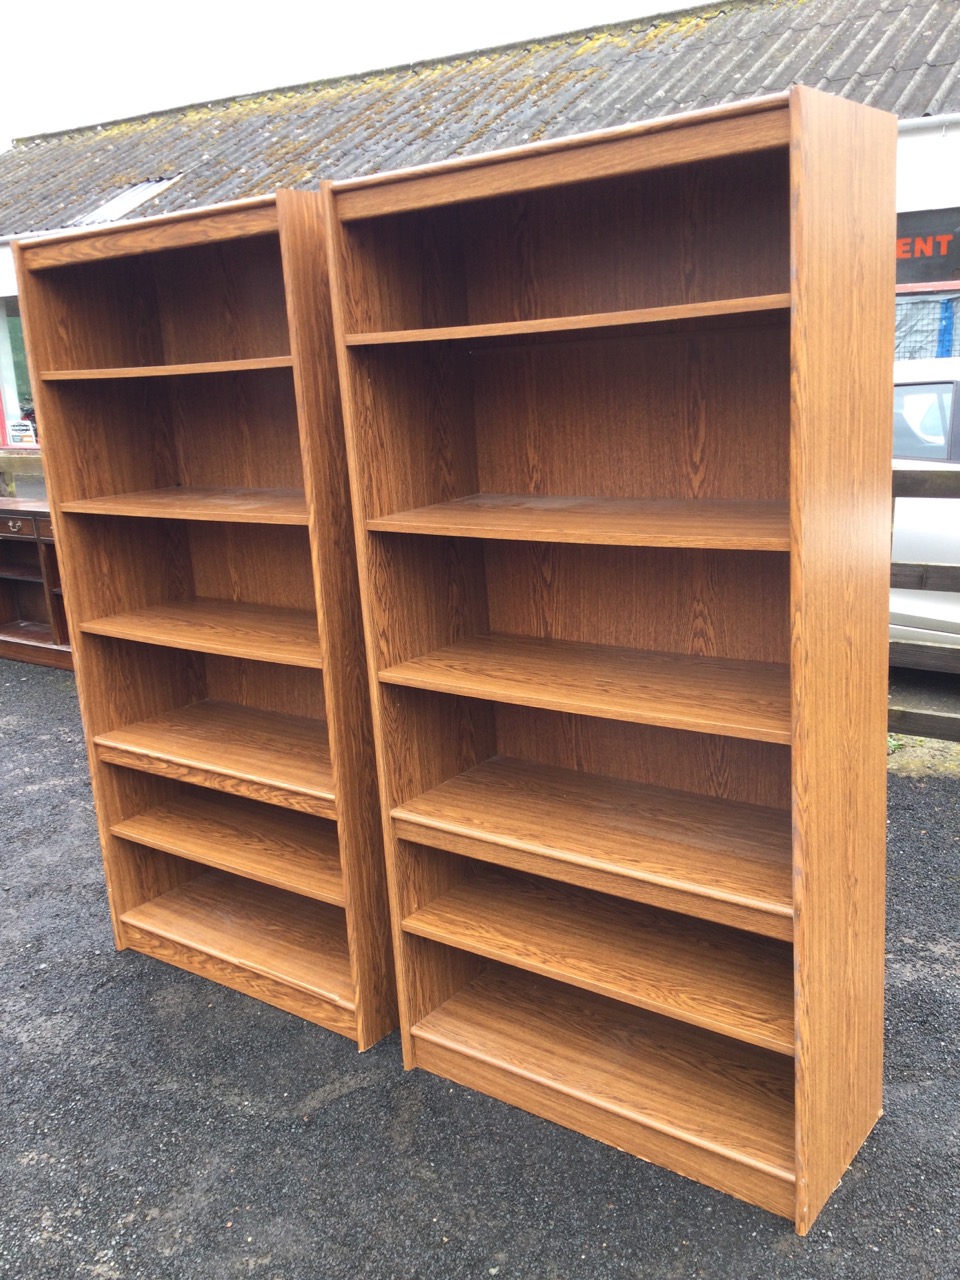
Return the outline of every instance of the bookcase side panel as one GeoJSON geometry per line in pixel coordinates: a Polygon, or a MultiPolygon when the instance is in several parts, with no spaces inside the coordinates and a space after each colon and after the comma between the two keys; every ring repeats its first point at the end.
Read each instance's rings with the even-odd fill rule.
{"type": "Polygon", "coordinates": [[[880,1113],[883,1021],[886,693],[890,513],[890,443],[894,273],[894,117],[801,89],[792,93],[793,235],[792,613],[793,783],[797,1015],[797,1230],[805,1233],[880,1113]]]}
{"type": "Polygon", "coordinates": [[[339,383],[337,378],[322,197],[316,193],[278,193],[283,258],[310,525],[316,593],[325,658],[323,674],[335,791],[352,973],[357,999],[357,1038],[361,1050],[375,1043],[397,1025],[396,997],[371,714],[368,690],[339,383]]]}

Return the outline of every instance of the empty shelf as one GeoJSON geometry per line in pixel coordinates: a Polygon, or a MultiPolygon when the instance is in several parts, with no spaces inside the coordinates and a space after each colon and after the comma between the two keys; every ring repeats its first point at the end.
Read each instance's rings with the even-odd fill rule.
{"type": "Polygon", "coordinates": [[[789,673],[787,665],[654,652],[511,635],[477,635],[381,671],[379,679],[387,683],[588,715],[778,743],[791,742],[789,673]]]}
{"type": "Polygon", "coordinates": [[[316,614],[311,611],[288,609],[211,599],[189,601],[173,601],[128,613],[81,623],[80,630],[87,633],[193,651],[239,657],[296,666],[322,667],[322,660],[316,614]]]}
{"type": "Polygon", "coordinates": [[[791,946],[534,877],[481,867],[403,921],[406,931],[538,973],[750,1043],[790,1055],[794,1053],[793,966],[791,946]]]}
{"type": "Polygon", "coordinates": [[[216,700],[206,700],[142,722],[97,735],[94,739],[99,760],[170,777],[327,817],[336,818],[332,772],[326,727],[321,721],[246,707],[216,700]]]}
{"type": "Polygon", "coordinates": [[[375,531],[527,541],[633,546],[786,551],[789,547],[789,514],[786,502],[721,500],[619,499],[548,497],[501,494],[480,494],[369,520],[368,529],[375,531]]]}
{"type": "Polygon", "coordinates": [[[112,824],[112,835],[335,905],[344,905],[343,883],[336,832],[311,816],[276,810],[261,810],[237,797],[222,801],[201,795],[186,796],[112,824]]]}
{"type": "Polygon", "coordinates": [[[207,872],[122,915],[122,923],[148,934],[300,990],[351,1012],[355,1008],[347,947],[345,917],[338,908],[215,872],[207,872]]]}
{"type": "Polygon", "coordinates": [[[790,815],[786,812],[498,756],[393,809],[396,832],[402,838],[490,861],[785,939],[792,937],[792,875],[790,815]]]}
{"type": "MultiPolygon", "coordinates": [[[[636,1143],[631,1130],[649,1128],[708,1155],[749,1167],[792,1192],[794,1177],[793,1116],[793,1064],[791,1060],[537,977],[494,965],[411,1028],[420,1065],[431,1067],[430,1049],[421,1058],[422,1046],[443,1050],[446,1064],[456,1055],[487,1067],[487,1092],[501,1093],[495,1084],[513,1077],[518,1093],[527,1085],[557,1096],[559,1122],[563,1123],[563,1100],[606,1113],[621,1126],[617,1144],[630,1151],[636,1143]]],[[[579,1127],[583,1115],[565,1121],[579,1127]]]]}
{"type": "Polygon", "coordinates": [[[493,338],[532,335],[543,335],[611,328],[697,321],[775,311],[789,314],[790,294],[760,295],[630,310],[489,323],[378,332],[350,333],[344,337],[347,347],[493,338]]]}
{"type": "Polygon", "coordinates": [[[169,487],[72,501],[62,504],[62,510],[69,513],[262,524],[305,525],[309,522],[304,491],[236,488],[217,489],[186,487],[169,487]]]}
{"type": "Polygon", "coordinates": [[[108,380],[155,377],[173,377],[185,375],[255,371],[279,368],[292,368],[292,357],[288,355],[278,356],[145,366],[127,366],[104,368],[51,370],[42,371],[40,377],[43,382],[66,381],[108,380]]]}

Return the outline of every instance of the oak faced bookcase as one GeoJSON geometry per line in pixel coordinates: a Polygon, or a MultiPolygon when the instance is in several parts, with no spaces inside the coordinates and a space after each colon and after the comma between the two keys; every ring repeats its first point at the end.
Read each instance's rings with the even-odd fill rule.
{"type": "Polygon", "coordinates": [[[405,1061],[488,1093],[792,1218],[805,1233],[881,1112],[886,647],[889,528],[895,118],[801,87],[782,97],[327,188],[332,284],[387,849],[405,1061]]]}
{"type": "Polygon", "coordinates": [[[133,948],[217,980],[371,1046],[397,1024],[377,794],[319,193],[283,193],[273,198],[20,244],[17,251],[20,285],[117,946],[133,948]]]}

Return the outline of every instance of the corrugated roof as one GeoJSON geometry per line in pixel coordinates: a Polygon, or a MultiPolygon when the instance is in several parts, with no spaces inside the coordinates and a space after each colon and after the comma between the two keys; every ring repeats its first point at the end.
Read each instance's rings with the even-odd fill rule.
{"type": "Polygon", "coordinates": [[[960,111],[960,6],[956,0],[728,0],[682,13],[320,83],[293,87],[20,141],[0,158],[0,236],[61,227],[97,209],[119,191],[150,179],[179,178],[131,216],[162,213],[316,183],[322,177],[349,177],[485,151],[761,95],[804,83],[910,117],[960,111]]]}

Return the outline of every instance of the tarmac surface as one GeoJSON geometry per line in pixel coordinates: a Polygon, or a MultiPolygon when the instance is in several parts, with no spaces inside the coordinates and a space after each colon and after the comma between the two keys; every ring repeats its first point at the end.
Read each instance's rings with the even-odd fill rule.
{"type": "Polygon", "coordinates": [[[798,1239],[788,1222],[424,1072],[403,1073],[396,1034],[363,1055],[330,1032],[142,955],[113,950],[74,682],[71,674],[0,660],[0,1276],[26,1280],[407,1280],[648,1280],[905,1280],[960,1277],[960,757],[947,758],[934,773],[890,774],[887,1023],[885,1113],[806,1240],[798,1239]]]}

